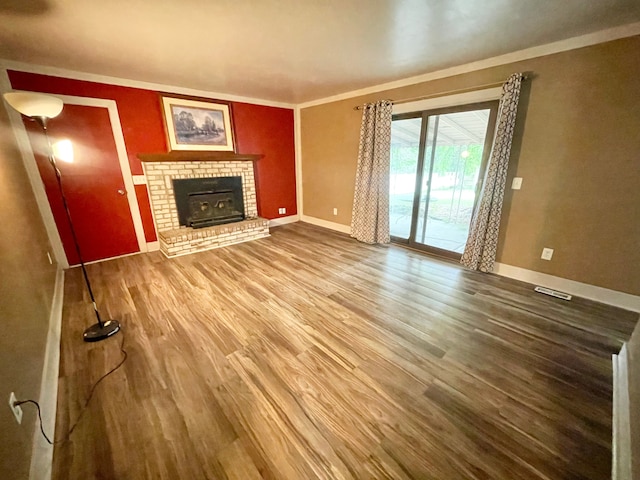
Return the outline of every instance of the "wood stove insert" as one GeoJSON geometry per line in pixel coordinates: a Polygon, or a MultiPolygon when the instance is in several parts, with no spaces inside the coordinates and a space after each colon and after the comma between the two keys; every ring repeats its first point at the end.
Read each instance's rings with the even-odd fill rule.
{"type": "Polygon", "coordinates": [[[196,228],[202,228],[210,226],[241,221],[245,219],[242,184],[242,176],[234,177],[216,177],[185,179],[176,179],[172,180],[179,221],[180,225],[196,228]]]}

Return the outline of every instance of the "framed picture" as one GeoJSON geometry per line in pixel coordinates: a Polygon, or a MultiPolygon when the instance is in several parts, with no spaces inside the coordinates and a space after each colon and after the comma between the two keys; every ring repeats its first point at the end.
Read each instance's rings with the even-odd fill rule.
{"type": "Polygon", "coordinates": [[[210,151],[235,151],[231,119],[230,105],[225,103],[194,100],[177,97],[161,96],[170,150],[210,151]]]}

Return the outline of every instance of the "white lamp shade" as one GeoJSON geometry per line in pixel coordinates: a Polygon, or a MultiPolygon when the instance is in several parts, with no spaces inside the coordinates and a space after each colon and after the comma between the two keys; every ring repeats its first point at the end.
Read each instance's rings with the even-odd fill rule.
{"type": "Polygon", "coordinates": [[[3,95],[8,104],[20,113],[28,117],[36,117],[53,118],[61,113],[63,106],[63,101],[56,97],[49,95],[31,92],[8,92],[3,95]]]}

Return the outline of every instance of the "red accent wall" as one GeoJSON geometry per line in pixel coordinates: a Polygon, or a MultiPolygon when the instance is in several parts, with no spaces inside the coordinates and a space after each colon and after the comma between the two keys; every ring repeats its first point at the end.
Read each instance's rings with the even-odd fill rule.
{"type": "MultiPolygon", "coordinates": [[[[278,208],[285,207],[288,215],[296,215],[296,196],[293,109],[263,106],[245,103],[231,102],[237,153],[261,154],[262,158],[256,164],[256,175],[258,211],[260,216],[270,219],[279,217],[278,208]]],[[[132,174],[140,176],[144,172],[136,154],[167,151],[164,123],[161,110],[159,92],[155,91],[9,70],[8,74],[12,87],[16,89],[48,93],[115,100],[117,106],[132,174]]],[[[156,239],[146,188],[143,184],[135,189],[141,211],[146,240],[150,242],[156,239]]]]}
{"type": "Polygon", "coordinates": [[[258,212],[260,216],[271,219],[279,217],[278,210],[281,206],[286,208],[286,215],[296,215],[296,194],[294,131],[294,114],[292,109],[275,108],[244,103],[233,103],[233,119],[235,124],[236,148],[239,153],[258,153],[264,156],[256,163],[255,170],[258,205],[258,212]]]}
{"type": "Polygon", "coordinates": [[[136,156],[138,153],[166,151],[166,140],[164,130],[164,124],[159,100],[158,92],[148,90],[97,83],[9,70],[8,74],[12,87],[16,89],[66,95],[116,100],[117,106],[131,168],[133,175],[143,175],[141,163],[136,156]]]}
{"type": "Polygon", "coordinates": [[[147,187],[146,185],[134,185],[136,196],[141,214],[142,222],[146,241],[151,242],[156,240],[156,236],[155,232],[154,223],[147,187]]]}

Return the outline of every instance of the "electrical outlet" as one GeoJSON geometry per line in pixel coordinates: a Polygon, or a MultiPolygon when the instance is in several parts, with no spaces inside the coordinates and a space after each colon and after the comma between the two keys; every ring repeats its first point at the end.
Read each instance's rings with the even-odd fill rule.
{"type": "Polygon", "coordinates": [[[14,393],[15,392],[11,392],[9,400],[9,405],[15,417],[18,424],[21,424],[23,413],[23,412],[20,406],[17,406],[13,404],[17,401],[16,397],[14,393]]]}
{"type": "Polygon", "coordinates": [[[333,208],[333,215],[336,216],[338,215],[338,210],[337,208],[333,208]]]}
{"type": "Polygon", "coordinates": [[[541,257],[542,259],[550,261],[552,258],[554,251],[553,249],[549,248],[543,248],[542,254],[541,257]]]}
{"type": "Polygon", "coordinates": [[[279,214],[286,214],[286,208],[282,207],[280,208],[279,209],[279,214]]]}

